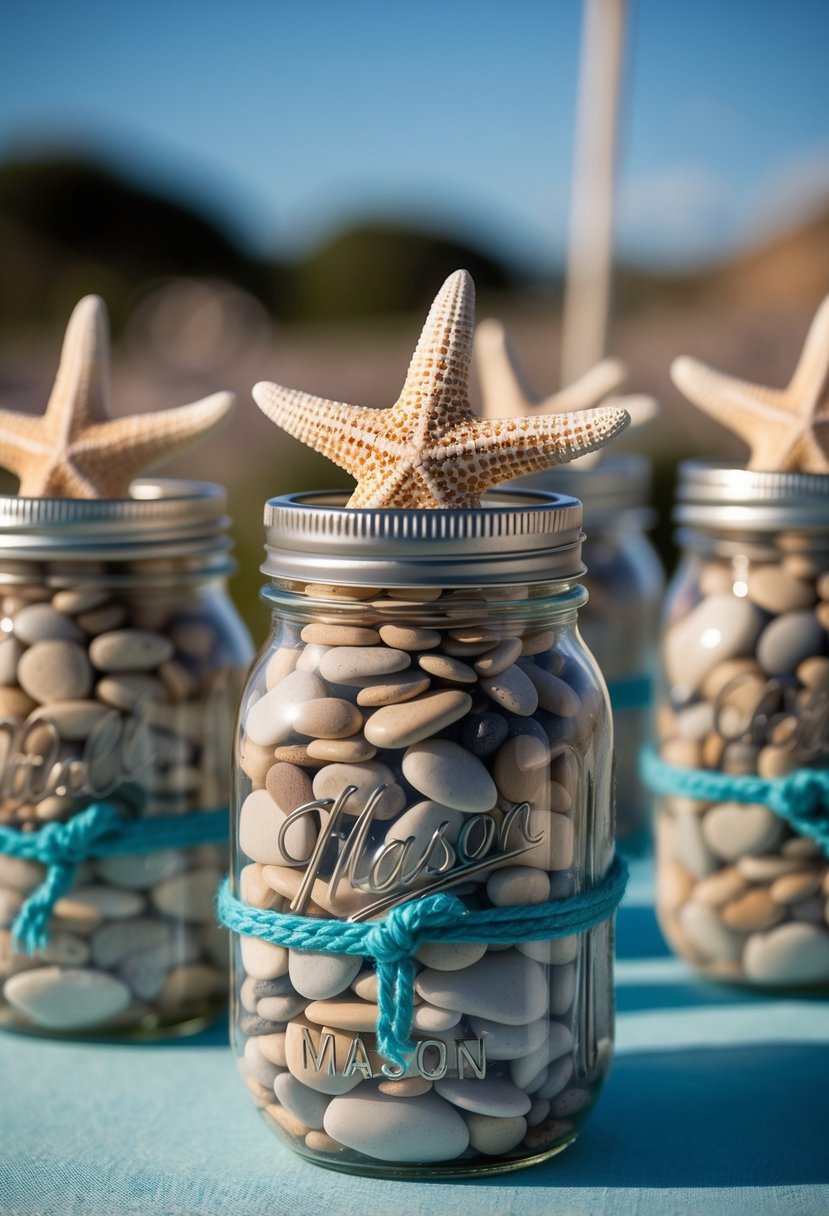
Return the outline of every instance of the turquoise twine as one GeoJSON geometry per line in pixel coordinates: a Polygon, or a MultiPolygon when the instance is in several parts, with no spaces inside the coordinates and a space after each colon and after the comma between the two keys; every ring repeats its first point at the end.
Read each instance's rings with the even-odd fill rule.
{"type": "Polygon", "coordinates": [[[653,682],[651,676],[644,673],[628,677],[608,681],[608,687],[612,708],[616,712],[648,709],[651,705],[653,690],[653,682]]]}
{"type": "Polygon", "coordinates": [[[14,948],[30,955],[48,943],[48,922],[56,902],[71,889],[79,864],[88,858],[140,853],[207,843],[224,843],[228,836],[228,813],[226,809],[130,821],[111,803],[102,802],[92,804],[65,823],[48,823],[35,832],[25,833],[0,825],[0,854],[44,864],[48,867],[43,881],[28,897],[18,912],[11,929],[14,948]]]}
{"type": "Polygon", "coordinates": [[[684,796],[695,800],[765,805],[800,834],[814,839],[829,857],[829,770],[799,769],[777,778],[764,778],[748,774],[728,774],[717,771],[688,768],[669,763],[660,758],[653,748],[645,748],[640,758],[640,775],[645,785],[658,795],[684,796]]]}
{"type": "Polygon", "coordinates": [[[617,855],[603,880],[596,887],[567,899],[470,912],[457,897],[444,893],[412,899],[391,909],[382,920],[364,923],[314,918],[252,907],[231,894],[227,880],[220,886],[217,904],[219,921],[235,933],[256,937],[270,943],[303,951],[366,956],[375,959],[378,978],[378,1003],[377,1044],[380,1054],[400,1069],[417,1046],[409,1041],[414,1006],[413,987],[415,974],[412,956],[424,941],[480,943],[548,940],[581,933],[610,918],[623,896],[627,880],[627,866],[617,855]]]}

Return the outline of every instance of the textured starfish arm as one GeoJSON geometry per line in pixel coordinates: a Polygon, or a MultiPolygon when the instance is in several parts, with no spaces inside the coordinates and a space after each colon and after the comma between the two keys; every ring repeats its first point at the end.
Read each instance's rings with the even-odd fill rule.
{"type": "Polygon", "coordinates": [[[107,421],[88,428],[72,446],[71,455],[72,465],[96,487],[98,496],[119,497],[127,494],[130,482],[139,472],[164,462],[185,451],[211,434],[224,422],[235,401],[235,394],[228,392],[220,392],[191,404],[145,415],[136,415],[107,421]]]}
{"type": "Polygon", "coordinates": [[[0,409],[0,465],[20,475],[22,466],[30,461],[33,456],[38,456],[48,452],[49,447],[43,436],[43,419],[8,410],[0,409]]]}
{"type": "Polygon", "coordinates": [[[458,270],[447,278],[432,305],[410,363],[398,404],[409,416],[409,432],[412,442],[423,445],[437,439],[460,411],[468,408],[468,382],[472,352],[475,294],[474,282],[466,270],[458,270]]]}
{"type": "Polygon", "coordinates": [[[786,412],[780,391],[726,375],[693,358],[683,356],[674,360],[670,369],[671,378],[676,386],[693,404],[731,429],[744,428],[739,432],[747,440],[756,431],[758,415],[763,414],[776,421],[786,419],[786,412]]]}
{"type": "Polygon", "coordinates": [[[369,451],[382,433],[382,420],[387,411],[335,402],[300,391],[286,388],[271,382],[259,382],[253,387],[252,394],[257,405],[267,417],[295,438],[313,448],[353,475],[357,474],[364,465],[369,451]]]}
{"type": "Polygon", "coordinates": [[[106,307],[101,297],[90,295],[81,299],[73,310],[66,330],[57,374],[46,410],[46,418],[55,420],[67,436],[70,428],[78,429],[106,418],[109,374],[109,331],[106,307]],[[66,407],[71,401],[71,410],[66,407]]]}
{"type": "MultiPolygon", "coordinates": [[[[477,420],[470,425],[472,443],[478,452],[503,447],[506,462],[516,457],[519,463],[530,456],[541,461],[539,468],[571,460],[603,446],[622,431],[630,423],[629,415],[623,406],[610,403],[590,410],[573,413],[535,415],[520,419],[498,420],[477,420]]],[[[512,477],[519,475],[511,469],[506,475],[512,477]]]]}
{"type": "Polygon", "coordinates": [[[785,395],[793,404],[806,403],[813,409],[826,397],[829,389],[829,295],[823,301],[811,325],[796,369],[785,395]]]}

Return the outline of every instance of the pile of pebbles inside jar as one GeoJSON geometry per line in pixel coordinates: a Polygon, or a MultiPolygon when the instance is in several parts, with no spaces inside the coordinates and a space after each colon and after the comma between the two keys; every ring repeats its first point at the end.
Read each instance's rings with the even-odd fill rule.
{"type": "MultiPolygon", "coordinates": [[[[702,600],[693,607],[678,601],[663,645],[670,699],[658,717],[662,759],[678,765],[774,779],[801,768],[826,768],[829,749],[829,573],[822,573],[805,554],[790,552],[781,563],[708,561],[701,574],[702,600]]],[[[658,905],[663,929],[676,950],[715,975],[769,985],[829,984],[829,867],[817,842],[795,833],[766,806],[731,802],[711,803],[672,797],[663,799],[658,825],[660,859],[658,905]]]]}
{"type": "MultiPolygon", "coordinates": [[[[446,859],[443,846],[429,844],[440,826],[450,850],[473,852],[516,804],[530,802],[530,833],[541,840],[516,860],[496,862],[452,890],[474,909],[533,903],[571,894],[583,840],[575,838],[573,813],[580,773],[573,753],[586,748],[604,713],[589,672],[529,610],[522,628],[513,609],[498,626],[471,624],[489,613],[485,592],[306,586],[307,597],[330,602],[328,614],[315,603],[312,623],[286,622],[271,654],[255,674],[242,713],[240,760],[244,796],[238,824],[238,895],[251,906],[286,910],[300,886],[313,843],[325,831],[326,809],[298,818],[284,833],[285,858],[278,844],[279,828],[294,809],[357,787],[344,806],[351,827],[373,792],[383,786],[366,846],[367,858],[394,857],[408,838],[411,858],[446,859]]],[[[420,1044],[417,1057],[401,1077],[384,1077],[376,1050],[377,978],[371,959],[304,953],[241,936],[238,946],[239,999],[235,1032],[241,1071],[264,1116],[301,1151],[315,1155],[355,1153],[374,1161],[448,1161],[546,1150],[569,1141],[594,1099],[599,1070],[579,1076],[575,1066],[588,1033],[575,995],[581,943],[575,936],[552,942],[481,945],[426,943],[417,951],[413,1037],[420,1044]],[[479,1037],[486,1047],[486,1076],[476,1076],[458,1060],[458,1041],[475,1054],[479,1037]],[[358,1038],[368,1066],[344,1075],[358,1038]]],[[[311,889],[305,915],[345,918],[378,901],[384,868],[374,872],[374,893],[344,879],[333,893],[328,883],[335,857],[329,853],[311,889]]],[[[430,889],[423,875],[407,889],[388,884],[400,902],[430,889]]],[[[525,589],[509,589],[511,598],[528,597],[525,589]]],[[[490,598],[508,598],[496,587],[490,598]]]]}
{"type": "MultiPolygon", "coordinates": [[[[97,567],[45,570],[41,564],[27,571],[23,562],[2,567],[8,579],[0,606],[0,822],[28,833],[51,821],[66,821],[101,797],[142,818],[216,809],[227,803],[226,753],[235,687],[230,686],[231,661],[218,619],[192,595],[153,589],[150,562],[137,563],[132,572],[132,590],[113,591],[97,567]]],[[[87,861],[80,866],[72,890],[54,906],[47,947],[31,956],[13,950],[11,927],[25,898],[43,881],[43,865],[0,854],[0,1019],[6,1025],[68,1031],[163,1023],[219,1000],[225,983],[225,938],[214,925],[213,899],[225,859],[225,849],[210,845],[87,861]]]]}

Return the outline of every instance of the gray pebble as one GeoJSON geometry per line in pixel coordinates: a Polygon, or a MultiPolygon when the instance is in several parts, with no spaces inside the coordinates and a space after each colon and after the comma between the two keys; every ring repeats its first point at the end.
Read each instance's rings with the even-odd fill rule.
{"type": "Polygon", "coordinates": [[[756,652],[758,661],[765,672],[771,675],[787,675],[793,673],[800,664],[812,656],[823,652],[826,640],[826,634],[814,614],[810,611],[789,612],[771,621],[763,631],[759,639],[756,652]]]}

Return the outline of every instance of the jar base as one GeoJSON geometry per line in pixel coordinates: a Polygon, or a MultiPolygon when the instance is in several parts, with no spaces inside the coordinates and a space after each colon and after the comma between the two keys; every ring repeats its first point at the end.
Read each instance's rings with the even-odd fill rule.
{"type": "Polygon", "coordinates": [[[336,1158],[334,1154],[328,1155],[294,1149],[303,1158],[324,1169],[357,1176],[401,1180],[439,1180],[460,1179],[505,1174],[542,1163],[561,1153],[575,1141],[578,1135],[578,1129],[574,1129],[565,1138],[535,1154],[518,1159],[494,1158],[490,1161],[398,1164],[377,1162],[355,1162],[336,1158]]]}
{"type": "Polygon", "coordinates": [[[9,1009],[0,1009],[0,1032],[9,1033],[25,1037],[69,1041],[128,1042],[150,1042],[169,1039],[190,1037],[199,1033],[210,1025],[226,1011],[227,1002],[224,996],[219,1000],[204,1001],[190,1007],[186,1016],[179,1015],[173,1018],[166,1018],[154,1013],[145,1014],[139,1022],[123,1027],[105,1026],[60,1030],[21,1022],[9,1009]]]}

